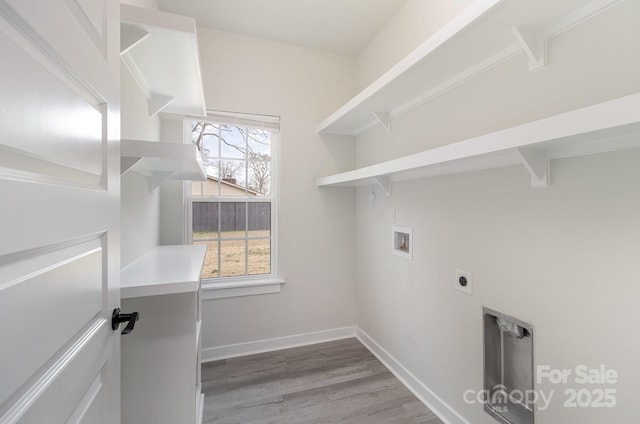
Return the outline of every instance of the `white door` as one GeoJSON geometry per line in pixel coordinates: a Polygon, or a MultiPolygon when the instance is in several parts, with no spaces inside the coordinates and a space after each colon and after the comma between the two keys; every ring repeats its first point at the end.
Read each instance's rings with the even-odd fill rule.
{"type": "Polygon", "coordinates": [[[119,2],[112,0],[0,0],[0,423],[119,423],[120,381],[120,334],[111,329],[111,312],[119,303],[119,45],[119,2]]]}

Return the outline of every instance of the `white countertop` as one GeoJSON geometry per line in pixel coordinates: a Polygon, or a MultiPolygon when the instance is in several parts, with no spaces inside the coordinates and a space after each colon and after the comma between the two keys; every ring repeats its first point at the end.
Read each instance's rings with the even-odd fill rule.
{"type": "Polygon", "coordinates": [[[129,298],[191,292],[199,290],[201,272],[206,254],[206,245],[177,245],[175,246],[159,246],[147,252],[121,270],[121,298],[129,298]]]}

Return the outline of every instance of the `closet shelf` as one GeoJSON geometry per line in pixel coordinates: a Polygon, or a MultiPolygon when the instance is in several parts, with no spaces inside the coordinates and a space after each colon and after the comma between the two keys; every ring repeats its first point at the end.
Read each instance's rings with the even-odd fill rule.
{"type": "Polygon", "coordinates": [[[206,180],[206,171],[200,153],[195,145],[191,144],[157,142],[133,140],[121,140],[121,176],[130,170],[149,177],[150,191],[154,190],[166,180],[206,180]]]}
{"type": "Polygon", "coordinates": [[[206,246],[200,245],[177,245],[173,246],[160,246],[152,249],[121,270],[121,299],[127,298],[151,296],[191,292],[198,292],[200,288],[200,276],[206,253],[206,246]]]}
{"type": "Polygon", "coordinates": [[[318,125],[317,132],[323,134],[357,135],[376,125],[381,125],[387,132],[392,131],[394,117],[406,112],[481,74],[508,59],[520,54],[526,54],[529,60],[529,70],[534,71],[546,66],[547,57],[546,50],[549,39],[581,23],[620,2],[616,0],[592,0],[587,2],[571,0],[540,0],[532,1],[510,0],[477,0],[379,78],[318,125]]]}
{"type": "Polygon", "coordinates": [[[317,179],[317,186],[356,186],[379,185],[390,195],[392,182],[424,178],[520,164],[524,165],[530,174],[532,187],[544,187],[550,184],[549,160],[610,151],[640,147],[640,92],[631,95],[524,124],[396,159],[338,174],[317,179]]]}
{"type": "Polygon", "coordinates": [[[195,20],[188,17],[122,4],[121,9],[121,59],[148,100],[149,115],[152,116],[160,112],[199,116],[206,115],[195,20]]]}

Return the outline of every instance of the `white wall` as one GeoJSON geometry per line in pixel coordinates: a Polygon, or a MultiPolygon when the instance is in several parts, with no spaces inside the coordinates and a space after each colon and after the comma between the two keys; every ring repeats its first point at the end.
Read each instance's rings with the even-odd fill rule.
{"type": "MultiPolygon", "coordinates": [[[[169,180],[163,183],[160,187],[160,245],[171,245],[184,244],[187,242],[186,233],[186,199],[184,195],[184,190],[185,182],[169,180]]],[[[167,143],[183,143],[184,136],[183,119],[175,118],[163,117],[160,124],[161,132],[161,141],[167,143]]],[[[190,187],[190,182],[185,183],[190,187]]]]}
{"type": "MultiPolygon", "coordinates": [[[[158,245],[160,241],[160,198],[159,191],[149,192],[148,178],[134,172],[127,172],[121,179],[121,267],[125,266],[150,249],[158,245]]],[[[147,100],[128,71],[121,64],[121,138],[126,139],[156,141],[160,140],[160,121],[158,117],[150,118],[147,111],[147,100]]]]}
{"type": "Polygon", "coordinates": [[[481,314],[482,304],[534,324],[535,363],[568,369],[583,364],[596,368],[601,364],[618,371],[621,380],[616,385],[618,406],[614,409],[563,409],[565,386],[542,385],[535,388],[557,391],[550,410],[538,414],[537,424],[633,422],[637,411],[636,389],[640,383],[640,370],[636,364],[640,345],[634,326],[640,321],[640,310],[636,305],[640,292],[640,269],[637,265],[640,248],[640,152],[633,151],[553,161],[553,187],[546,189],[530,189],[528,174],[520,166],[395,185],[391,199],[379,194],[376,203],[370,203],[367,188],[357,191],[357,258],[359,325],[456,411],[473,424],[496,423],[483,412],[481,405],[467,405],[462,397],[466,389],[482,389],[482,339],[481,314]],[[398,225],[412,227],[414,239],[413,262],[390,254],[391,224],[385,221],[388,207],[395,207],[398,225]],[[454,270],[458,268],[473,273],[473,297],[454,290],[454,270]]]}
{"type": "Polygon", "coordinates": [[[354,60],[340,55],[198,27],[198,32],[207,107],[211,109],[281,116],[281,141],[279,257],[280,274],[287,280],[281,293],[210,301],[205,301],[203,307],[203,349],[212,347],[353,325],[355,321],[354,301],[355,219],[355,205],[352,191],[321,190],[315,187],[315,179],[321,175],[353,167],[354,144],[335,139],[322,141],[315,130],[317,124],[353,95],[354,60]]]}
{"type": "MultiPolygon", "coordinates": [[[[538,424],[633,422],[638,412],[634,394],[640,383],[640,372],[636,358],[640,348],[639,338],[629,334],[631,324],[640,322],[640,312],[635,304],[640,292],[640,271],[637,265],[640,248],[640,151],[627,151],[553,161],[551,188],[531,189],[525,168],[515,167],[394,184],[391,198],[378,193],[376,203],[369,202],[370,187],[357,190],[357,274],[358,325],[455,410],[473,424],[488,424],[496,422],[482,411],[482,405],[467,405],[462,397],[465,390],[482,388],[481,306],[485,305],[534,324],[535,363],[571,369],[580,364],[611,367],[619,372],[616,408],[563,408],[565,386],[537,385],[541,389],[557,391],[550,410],[538,413],[538,424]],[[413,262],[390,254],[391,225],[386,219],[389,206],[396,208],[397,224],[413,228],[414,244],[413,262]],[[455,268],[473,272],[474,292],[471,297],[453,289],[455,268]]],[[[376,128],[357,138],[357,163],[362,165],[392,158],[634,92],[640,91],[640,59],[634,54],[640,31],[634,22],[640,14],[640,3],[627,1],[601,15],[615,17],[617,24],[603,32],[595,20],[581,25],[550,41],[549,68],[530,74],[523,54],[395,120],[390,134],[376,128]]]]}
{"type": "Polygon", "coordinates": [[[409,0],[385,26],[359,53],[357,57],[356,79],[357,89],[363,89],[412,51],[465,8],[472,3],[472,0],[409,0]]]}

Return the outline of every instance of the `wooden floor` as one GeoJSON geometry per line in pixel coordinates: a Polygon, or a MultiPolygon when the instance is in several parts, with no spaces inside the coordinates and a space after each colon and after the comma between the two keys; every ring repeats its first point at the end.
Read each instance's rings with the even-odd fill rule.
{"type": "Polygon", "coordinates": [[[332,423],[367,424],[373,423],[422,424],[443,424],[440,420],[420,402],[365,348],[355,338],[207,363],[202,365],[203,390],[205,394],[204,423],[246,424],[253,423],[303,423],[326,424],[332,423]]]}

